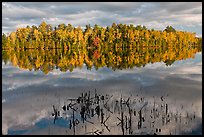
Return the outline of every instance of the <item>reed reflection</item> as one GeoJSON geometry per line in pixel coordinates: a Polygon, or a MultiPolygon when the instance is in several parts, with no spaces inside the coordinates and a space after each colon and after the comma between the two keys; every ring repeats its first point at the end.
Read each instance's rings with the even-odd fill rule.
{"type": "MultiPolygon", "coordinates": [[[[68,126],[69,127],[66,131],[67,134],[75,134],[73,135],[82,134],[98,135],[109,134],[134,135],[142,134],[149,135],[160,135],[164,134],[169,135],[175,135],[188,132],[196,127],[191,126],[199,121],[196,112],[187,108],[186,104],[175,104],[170,101],[168,94],[164,94],[159,97],[157,96],[148,97],[141,94],[133,95],[128,96],[124,94],[119,95],[101,94],[97,93],[95,88],[95,93],[87,92],[82,93],[78,98],[67,98],[61,106],[57,108],[53,105],[53,111],[52,115],[54,119],[54,124],[58,123],[60,119],[64,119],[68,126]]],[[[192,104],[191,108],[194,108],[193,103],[192,104]]]]}

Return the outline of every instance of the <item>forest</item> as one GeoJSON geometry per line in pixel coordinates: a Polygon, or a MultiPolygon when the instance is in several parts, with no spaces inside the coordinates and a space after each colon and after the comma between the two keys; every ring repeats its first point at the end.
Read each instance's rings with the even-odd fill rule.
{"type": "Polygon", "coordinates": [[[38,27],[33,25],[32,27],[28,26],[25,28],[18,28],[15,32],[11,32],[11,33],[7,35],[2,33],[2,50],[9,49],[13,50],[36,49],[61,49],[84,48],[96,48],[100,49],[107,48],[114,46],[118,49],[123,48],[135,48],[138,46],[165,46],[182,45],[186,45],[193,46],[202,44],[202,38],[197,38],[195,33],[180,31],[175,30],[172,26],[167,26],[163,31],[159,30],[155,30],[153,29],[149,30],[144,26],[139,25],[135,26],[132,24],[128,25],[124,24],[119,24],[113,23],[112,26],[102,27],[96,24],[92,27],[87,24],[83,30],[82,27],[74,27],[70,24],[66,25],[64,24],[60,24],[56,27],[53,27],[45,22],[42,22],[38,27]],[[121,44],[114,44],[119,43],[121,44]]]}
{"type": "Polygon", "coordinates": [[[194,33],[178,31],[171,26],[167,26],[165,30],[161,31],[157,30],[149,30],[144,26],[139,25],[135,27],[133,25],[119,24],[113,23],[111,27],[106,27],[106,28],[96,25],[93,28],[87,24],[84,30],[80,27],[75,28],[70,24],[66,25],[62,23],[53,29],[51,25],[47,25],[44,21],[37,27],[35,26],[23,28],[19,28],[16,32],[11,32],[7,37],[4,33],[2,36],[2,60],[6,64],[9,60],[15,66],[17,66],[23,69],[34,70],[41,70],[46,74],[54,69],[59,69],[65,73],[68,69],[71,73],[75,67],[82,68],[84,63],[90,71],[94,66],[97,71],[98,68],[106,66],[114,70],[119,69],[124,69],[136,67],[143,67],[149,63],[161,62],[162,60],[166,65],[170,65],[175,61],[194,57],[196,53],[202,51],[202,38],[197,38],[194,33]]]}

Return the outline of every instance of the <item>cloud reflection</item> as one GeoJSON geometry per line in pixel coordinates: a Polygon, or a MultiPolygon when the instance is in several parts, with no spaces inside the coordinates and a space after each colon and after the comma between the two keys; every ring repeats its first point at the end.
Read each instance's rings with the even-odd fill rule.
{"type": "MultiPolygon", "coordinates": [[[[107,68],[100,68],[98,71],[94,70],[87,70],[85,67],[81,69],[74,69],[72,73],[68,72],[64,73],[56,70],[46,75],[39,71],[36,72],[32,71],[20,71],[19,68],[12,67],[11,64],[2,64],[2,130],[3,134],[7,134],[9,129],[26,128],[31,129],[36,128],[35,123],[40,121],[44,118],[50,116],[52,112],[52,105],[57,103],[60,108],[63,104],[65,99],[68,98],[77,97],[81,92],[91,90],[92,92],[96,88],[98,92],[105,94],[106,93],[117,95],[123,94],[124,95],[135,95],[139,93],[145,96],[147,99],[153,96],[158,97],[164,95],[169,94],[169,102],[171,102],[171,109],[176,111],[179,108],[174,104],[185,104],[185,108],[189,110],[189,107],[192,113],[196,111],[196,116],[198,120],[196,124],[191,126],[196,128],[197,124],[202,118],[202,72],[202,53],[195,55],[195,59],[189,59],[182,61],[177,61],[171,66],[167,66],[163,63],[148,64],[143,68],[138,68],[114,71],[107,68]],[[12,92],[5,92],[10,88],[12,88],[12,92]]],[[[33,131],[33,133],[47,133],[49,129],[40,129],[37,131],[33,131]]],[[[66,129],[54,127],[51,126],[50,129],[55,128],[56,132],[62,129],[66,134],[66,129]]],[[[178,128],[173,124],[168,127],[173,130],[178,128]]],[[[32,134],[31,130],[25,133],[32,134]]],[[[169,134],[167,129],[166,133],[169,134]]],[[[165,133],[164,129],[163,133],[165,133]]]]}

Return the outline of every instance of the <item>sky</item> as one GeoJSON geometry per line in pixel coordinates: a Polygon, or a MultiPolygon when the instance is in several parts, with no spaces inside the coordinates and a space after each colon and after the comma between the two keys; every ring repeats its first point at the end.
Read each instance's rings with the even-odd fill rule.
{"type": "Polygon", "coordinates": [[[166,26],[171,25],[177,30],[187,31],[192,32],[196,32],[196,36],[202,37],[202,2],[58,2],[60,3],[54,2],[2,2],[2,33],[9,33],[16,30],[17,28],[35,25],[38,26],[43,21],[44,21],[51,25],[56,26],[62,23],[66,24],[71,24],[76,27],[79,26],[84,27],[89,24],[93,27],[96,23],[101,26],[110,26],[114,22],[118,24],[121,23],[137,25],[143,25],[150,29],[164,30],[166,26]]]}

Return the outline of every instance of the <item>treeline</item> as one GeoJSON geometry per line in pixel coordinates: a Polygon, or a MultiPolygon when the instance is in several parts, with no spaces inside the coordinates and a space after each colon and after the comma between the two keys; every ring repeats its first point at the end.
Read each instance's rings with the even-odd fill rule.
{"type": "Polygon", "coordinates": [[[124,43],[121,45],[123,49],[124,48],[132,46],[132,48],[139,46],[158,46],[181,45],[190,45],[188,46],[202,45],[202,38],[197,38],[195,33],[185,32],[175,30],[172,26],[167,26],[165,30],[162,31],[158,30],[152,30],[154,29],[149,30],[144,26],[139,25],[137,26],[132,25],[120,24],[113,23],[112,26],[102,27],[98,25],[94,25],[94,27],[89,26],[91,25],[86,25],[85,30],[80,27],[74,27],[70,24],[66,25],[65,24],[61,24],[54,28],[50,25],[43,21],[39,26],[31,26],[33,27],[28,26],[25,28],[18,28],[15,32],[11,32],[7,37],[4,33],[2,36],[2,49],[56,49],[85,48],[90,48],[94,46],[97,47],[104,48],[104,42],[110,45],[117,43],[124,43]],[[73,45],[78,46],[73,48],[73,45]]]}

